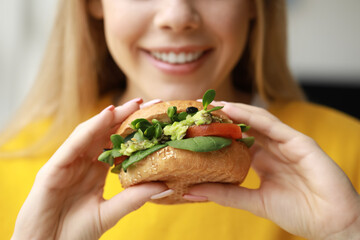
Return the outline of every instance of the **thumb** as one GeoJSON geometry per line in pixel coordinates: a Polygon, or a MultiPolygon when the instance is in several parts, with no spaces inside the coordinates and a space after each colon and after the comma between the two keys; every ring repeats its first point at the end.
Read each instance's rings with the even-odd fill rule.
{"type": "Polygon", "coordinates": [[[253,189],[244,188],[234,184],[216,183],[205,183],[196,185],[189,189],[188,194],[184,195],[184,198],[191,201],[197,201],[197,199],[201,200],[202,199],[212,201],[221,205],[224,206],[241,209],[251,212],[256,215],[264,217],[264,205],[259,190],[253,189]]]}
{"type": "Polygon", "coordinates": [[[152,196],[168,189],[166,185],[162,183],[146,183],[137,185],[127,188],[109,200],[102,202],[100,206],[100,220],[103,232],[104,232],[112,227],[123,217],[131,212],[136,210],[146,203],[150,198],[152,196]]]}

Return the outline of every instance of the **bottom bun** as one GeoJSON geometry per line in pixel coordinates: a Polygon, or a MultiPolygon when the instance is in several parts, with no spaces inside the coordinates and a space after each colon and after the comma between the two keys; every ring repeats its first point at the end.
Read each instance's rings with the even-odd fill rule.
{"type": "Polygon", "coordinates": [[[174,194],[161,199],[153,200],[151,202],[162,204],[170,204],[189,203],[182,196],[188,192],[189,187],[195,184],[210,182],[241,184],[245,178],[250,168],[251,160],[249,151],[245,144],[233,140],[231,145],[216,151],[208,152],[194,152],[186,150],[172,148],[168,146],[157,151],[151,154],[142,160],[127,169],[126,173],[122,170],[119,177],[122,185],[125,188],[136,184],[155,181],[164,182],[169,188],[174,190],[174,194]]]}

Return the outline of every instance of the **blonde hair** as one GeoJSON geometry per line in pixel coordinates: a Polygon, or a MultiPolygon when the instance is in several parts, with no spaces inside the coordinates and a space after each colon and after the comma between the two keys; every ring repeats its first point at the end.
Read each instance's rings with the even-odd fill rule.
{"type": "MultiPolygon", "coordinates": [[[[79,1],[65,0],[60,2],[58,14],[55,23],[38,76],[29,94],[23,104],[14,116],[15,121],[10,124],[3,133],[0,146],[32,122],[51,117],[52,124],[46,135],[30,147],[21,151],[17,151],[14,155],[23,156],[40,152],[40,146],[45,146],[47,151],[53,151],[66,137],[77,124],[89,117],[103,95],[115,88],[125,88],[125,77],[113,60],[107,48],[105,41],[103,22],[92,18],[88,11],[88,0],[79,1]]],[[[249,36],[248,46],[233,73],[235,86],[247,85],[254,89],[268,103],[274,101],[303,100],[303,93],[293,79],[287,66],[286,45],[286,25],[285,4],[284,0],[256,0],[256,19],[252,24],[249,36]],[[248,76],[248,80],[244,80],[244,75],[248,76]]]]}

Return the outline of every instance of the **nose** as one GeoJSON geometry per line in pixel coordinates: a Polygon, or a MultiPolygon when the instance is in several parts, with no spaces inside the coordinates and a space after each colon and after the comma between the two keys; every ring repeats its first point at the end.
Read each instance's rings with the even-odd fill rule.
{"type": "Polygon", "coordinates": [[[159,8],[154,19],[154,22],[157,27],[166,30],[170,30],[174,32],[190,31],[198,28],[201,20],[198,12],[192,4],[192,0],[164,0],[159,8]]]}

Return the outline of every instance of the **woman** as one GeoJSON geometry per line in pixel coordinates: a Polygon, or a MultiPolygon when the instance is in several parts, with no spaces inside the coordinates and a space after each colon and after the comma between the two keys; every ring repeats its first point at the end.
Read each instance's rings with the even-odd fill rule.
{"type": "Polygon", "coordinates": [[[27,126],[20,136],[6,145],[4,155],[18,155],[19,159],[0,161],[6,197],[12,201],[16,197],[19,202],[11,209],[9,200],[2,200],[2,213],[11,218],[3,234],[10,234],[16,214],[29,190],[38,169],[46,162],[37,175],[34,185],[17,218],[13,239],[32,238],[96,239],[109,229],[103,236],[104,239],[126,238],[133,239],[299,239],[291,234],[313,239],[349,239],[359,237],[360,205],[359,196],[347,176],[359,187],[357,160],[359,153],[356,145],[359,139],[359,122],[332,110],[302,102],[303,98],[301,91],[293,81],[286,65],[284,2],[256,0],[196,1],[174,0],[136,1],[91,0],[87,1],[61,1],[58,17],[38,80],[21,111],[22,124],[18,122],[9,128],[8,137],[18,129],[27,126]],[[258,144],[253,149],[253,170],[242,187],[217,184],[206,184],[194,187],[183,197],[193,201],[210,201],[214,203],[167,206],[148,204],[126,217],[122,217],[168,189],[160,183],[137,186],[120,192],[120,186],[115,175],[107,175],[108,168],[95,160],[109,136],[123,120],[143,102],[153,99],[197,99],[208,88],[217,90],[217,99],[225,101],[216,103],[225,105],[224,110],[232,119],[251,125],[258,144]],[[54,148],[60,144],[77,124],[105,105],[111,105],[94,117],[79,126],[53,155],[54,148]],[[344,170],[346,175],[335,163],[312,139],[280,122],[277,118],[315,139],[344,170]],[[26,137],[40,140],[26,149],[26,137]],[[268,111],[238,102],[258,104],[267,107],[268,111]],[[345,135],[349,144],[342,147],[339,143],[345,135]],[[27,155],[35,156],[33,160],[20,158],[27,155]],[[39,125],[43,130],[34,131],[39,125]],[[116,108],[110,104],[122,105],[116,108]]]}

